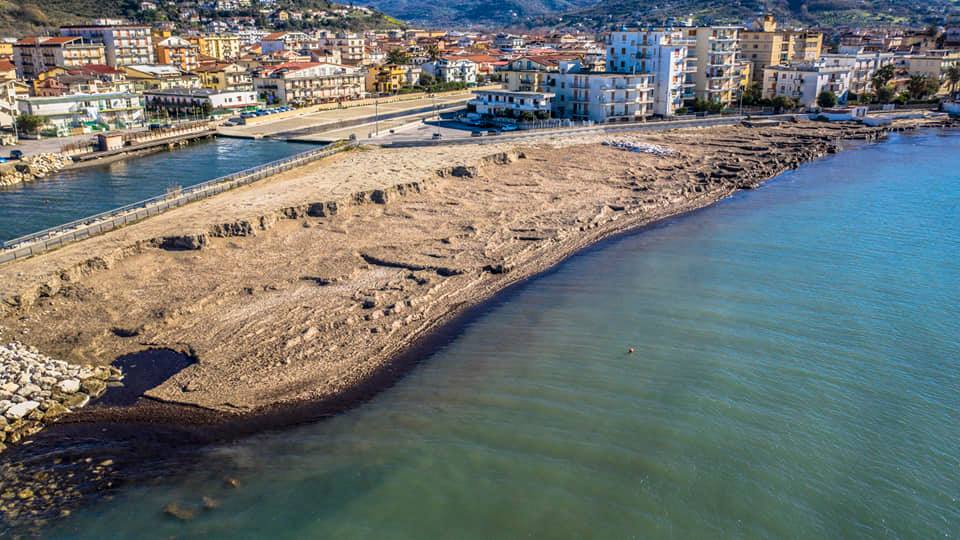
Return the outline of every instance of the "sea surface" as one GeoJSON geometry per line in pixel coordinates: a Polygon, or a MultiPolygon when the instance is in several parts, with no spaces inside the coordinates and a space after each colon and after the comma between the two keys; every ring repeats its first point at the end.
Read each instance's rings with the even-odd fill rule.
{"type": "Polygon", "coordinates": [[[193,461],[150,459],[158,479],[123,487],[45,530],[51,538],[269,538],[273,539],[706,538],[956,538],[960,532],[960,132],[926,131],[852,149],[785,174],[756,191],[744,192],[707,209],[605,242],[496,297],[398,383],[357,408],[327,420],[193,450],[193,461]],[[197,512],[183,523],[162,513],[171,501],[197,512]]]}
{"type": "Polygon", "coordinates": [[[62,171],[48,178],[0,189],[0,242],[116,208],[165,193],[169,188],[190,186],[225,175],[311,149],[312,145],[271,140],[254,140],[219,138],[212,140],[199,141],[172,151],[160,152],[99,165],[62,171]]]}

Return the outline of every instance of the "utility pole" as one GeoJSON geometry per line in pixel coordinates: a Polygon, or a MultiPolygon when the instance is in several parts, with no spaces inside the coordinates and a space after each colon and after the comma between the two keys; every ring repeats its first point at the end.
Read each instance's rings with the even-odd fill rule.
{"type": "Polygon", "coordinates": [[[379,97],[375,97],[375,136],[379,137],[379,97]]]}

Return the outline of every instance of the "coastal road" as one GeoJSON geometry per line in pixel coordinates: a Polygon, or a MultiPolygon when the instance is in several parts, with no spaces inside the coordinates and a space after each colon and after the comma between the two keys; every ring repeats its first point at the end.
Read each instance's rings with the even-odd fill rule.
{"type": "Polygon", "coordinates": [[[227,136],[248,137],[262,137],[311,128],[319,127],[325,124],[336,124],[340,122],[361,120],[367,118],[374,119],[378,113],[383,116],[421,109],[436,106],[441,109],[461,104],[472,98],[472,93],[458,92],[453,94],[439,95],[434,98],[426,97],[412,100],[374,105],[368,105],[324,111],[247,126],[222,127],[219,132],[227,136]]]}

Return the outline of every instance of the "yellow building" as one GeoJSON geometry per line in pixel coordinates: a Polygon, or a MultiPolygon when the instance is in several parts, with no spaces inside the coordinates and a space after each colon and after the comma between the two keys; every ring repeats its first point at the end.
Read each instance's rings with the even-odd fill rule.
{"type": "Polygon", "coordinates": [[[819,32],[803,30],[795,31],[788,30],[785,33],[788,39],[793,42],[793,54],[790,60],[795,63],[810,63],[815,62],[820,59],[823,53],[823,34],[819,32]]]}
{"type": "Polygon", "coordinates": [[[200,66],[195,73],[200,77],[201,87],[222,91],[239,91],[250,90],[252,87],[252,77],[248,71],[241,65],[234,63],[220,63],[216,64],[200,66]]]}
{"type": "Polygon", "coordinates": [[[197,47],[201,55],[207,56],[221,61],[228,60],[235,60],[241,56],[242,44],[241,39],[235,35],[227,35],[210,34],[199,36],[190,36],[185,39],[197,47]]]}
{"type": "Polygon", "coordinates": [[[404,85],[406,71],[402,66],[392,65],[384,65],[379,68],[376,83],[376,91],[379,93],[388,93],[390,94],[398,92],[404,85]]]}
{"type": "Polygon", "coordinates": [[[193,72],[199,65],[199,50],[195,45],[182,38],[174,36],[163,40],[156,44],[156,57],[159,64],[173,65],[186,72],[193,72]]]}
{"type": "Polygon", "coordinates": [[[742,45],[741,57],[751,63],[752,78],[753,82],[762,82],[764,69],[768,67],[796,63],[810,63],[819,59],[822,52],[822,34],[817,32],[790,30],[778,30],[776,21],[772,15],[766,15],[761,19],[756,21],[751,29],[741,33],[742,45]]]}

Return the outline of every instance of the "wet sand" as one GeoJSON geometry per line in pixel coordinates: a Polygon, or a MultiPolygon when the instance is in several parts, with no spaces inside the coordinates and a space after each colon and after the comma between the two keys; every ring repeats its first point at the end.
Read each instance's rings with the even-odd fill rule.
{"type": "MultiPolygon", "coordinates": [[[[0,267],[0,324],[5,334],[68,362],[108,364],[121,355],[152,348],[167,348],[189,354],[198,361],[146,393],[154,405],[109,412],[112,419],[213,422],[275,413],[306,405],[314,413],[346,407],[388,384],[425,351],[414,348],[425,337],[502,289],[547,269],[569,255],[604,238],[708,205],[741,189],[751,188],[785,170],[839,149],[842,139],[872,139],[883,135],[886,128],[804,123],[762,128],[729,127],[529,141],[518,144],[401,149],[365,149],[322,161],[48,254],[0,267]],[[599,144],[611,140],[657,145],[670,153],[664,156],[626,151],[599,144]]],[[[917,127],[925,121],[898,121],[897,129],[917,127]]],[[[99,419],[87,412],[72,420],[99,419]]]]}

